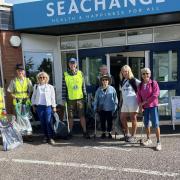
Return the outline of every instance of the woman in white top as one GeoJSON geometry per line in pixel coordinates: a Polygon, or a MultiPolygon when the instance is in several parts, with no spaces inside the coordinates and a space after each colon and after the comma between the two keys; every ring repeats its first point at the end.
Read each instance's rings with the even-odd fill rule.
{"type": "Polygon", "coordinates": [[[122,100],[122,104],[120,117],[122,125],[124,132],[124,136],[125,136],[123,140],[124,140],[127,142],[134,142],[137,128],[137,114],[139,110],[137,99],[137,94],[136,96],[137,91],[137,87],[140,83],[140,81],[135,78],[130,67],[128,65],[124,65],[121,69],[120,74],[121,83],[120,84],[120,88],[122,100]],[[129,114],[132,124],[132,128],[131,135],[129,138],[128,131],[128,126],[127,122],[128,116],[129,114]]]}
{"type": "Polygon", "coordinates": [[[33,94],[31,99],[33,107],[33,111],[37,113],[40,120],[42,129],[44,133],[44,137],[43,142],[46,143],[48,142],[53,145],[55,143],[53,139],[53,131],[51,125],[51,121],[52,111],[54,112],[56,111],[56,107],[55,94],[54,88],[52,85],[48,84],[49,80],[49,78],[48,74],[44,72],[40,72],[37,76],[37,83],[39,84],[35,84],[33,90],[33,94]]]}

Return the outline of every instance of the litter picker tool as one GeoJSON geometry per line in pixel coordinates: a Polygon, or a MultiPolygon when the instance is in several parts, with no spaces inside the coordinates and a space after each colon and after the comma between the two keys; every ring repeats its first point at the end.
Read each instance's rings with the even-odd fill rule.
{"type": "Polygon", "coordinates": [[[144,123],[144,114],[142,112],[142,119],[141,132],[140,139],[138,140],[141,146],[142,144],[143,146],[143,137],[144,123]]]}
{"type": "Polygon", "coordinates": [[[65,104],[66,117],[67,121],[68,133],[70,133],[70,129],[69,122],[68,114],[67,101],[65,104]]]}
{"type": "Polygon", "coordinates": [[[96,131],[97,126],[96,128],[97,124],[97,118],[98,114],[99,113],[95,112],[95,119],[94,132],[94,139],[96,139],[97,129],[96,131]]]}

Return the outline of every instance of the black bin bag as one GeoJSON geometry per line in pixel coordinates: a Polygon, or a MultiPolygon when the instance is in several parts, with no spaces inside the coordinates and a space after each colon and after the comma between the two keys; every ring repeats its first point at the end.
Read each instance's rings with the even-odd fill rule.
{"type": "Polygon", "coordinates": [[[59,115],[55,112],[54,114],[53,112],[52,119],[52,128],[54,132],[55,136],[55,137],[65,139],[68,137],[68,128],[66,124],[62,121],[59,119],[59,115]]]}

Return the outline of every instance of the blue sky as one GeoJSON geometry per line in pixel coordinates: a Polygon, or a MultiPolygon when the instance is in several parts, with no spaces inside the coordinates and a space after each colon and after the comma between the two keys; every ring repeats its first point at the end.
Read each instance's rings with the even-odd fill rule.
{"type": "Polygon", "coordinates": [[[37,0],[4,0],[5,3],[18,4],[19,3],[28,2],[39,1],[37,0]]]}

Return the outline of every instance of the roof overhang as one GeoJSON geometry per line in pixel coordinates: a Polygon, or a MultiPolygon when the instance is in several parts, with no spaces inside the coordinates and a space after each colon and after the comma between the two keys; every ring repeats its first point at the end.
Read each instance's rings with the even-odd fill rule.
{"type": "Polygon", "coordinates": [[[69,1],[65,0],[45,0],[41,1],[13,5],[14,20],[15,30],[28,33],[46,34],[55,35],[70,34],[88,32],[98,31],[102,30],[121,29],[137,27],[157,25],[164,24],[175,23],[179,23],[180,1],[174,0],[152,0],[147,1],[143,0],[139,1],[135,0],[115,0],[117,1],[111,0],[108,1],[104,0],[73,0],[69,1]]]}
{"type": "Polygon", "coordinates": [[[180,23],[180,13],[172,13],[174,14],[169,14],[157,15],[138,17],[134,18],[130,18],[115,20],[105,21],[101,21],[88,23],[72,24],[68,25],[50,26],[51,27],[33,28],[19,30],[23,33],[37,34],[48,35],[55,35],[53,36],[64,35],[77,34],[84,33],[102,31],[118,30],[123,29],[128,29],[132,28],[145,27],[163,25],[180,23]]]}

